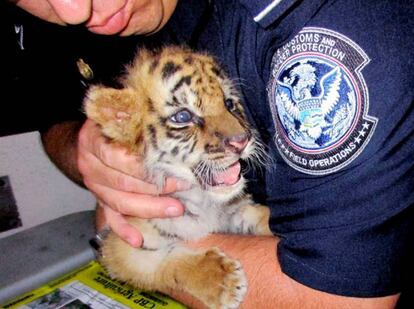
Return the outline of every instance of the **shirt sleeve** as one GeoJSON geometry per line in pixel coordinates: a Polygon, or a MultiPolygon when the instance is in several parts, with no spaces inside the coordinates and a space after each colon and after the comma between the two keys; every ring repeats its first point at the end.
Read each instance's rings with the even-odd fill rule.
{"type": "Polygon", "coordinates": [[[278,249],[278,256],[283,272],[293,279],[312,288],[334,294],[357,297],[376,297],[395,294],[401,292],[403,283],[407,278],[403,275],[407,272],[411,258],[409,247],[413,245],[413,207],[408,207],[402,211],[394,214],[383,215],[363,221],[340,226],[308,230],[296,230],[281,239],[278,249]]]}

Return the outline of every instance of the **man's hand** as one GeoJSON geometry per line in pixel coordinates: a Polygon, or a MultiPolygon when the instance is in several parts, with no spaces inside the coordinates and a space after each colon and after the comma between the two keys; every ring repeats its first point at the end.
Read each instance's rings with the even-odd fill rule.
{"type": "Polygon", "coordinates": [[[172,179],[167,179],[161,191],[157,186],[144,180],[145,174],[139,157],[127,153],[125,149],[109,142],[101,133],[97,125],[92,120],[87,120],[83,125],[79,122],[73,121],[62,122],[53,126],[46,132],[42,134],[42,141],[46,152],[57,167],[69,178],[80,185],[84,184],[96,196],[99,203],[102,207],[98,208],[98,230],[106,222],[114,232],[133,246],[140,246],[142,242],[142,234],[126,222],[125,215],[147,218],[160,218],[180,216],[183,212],[183,206],[178,200],[161,195],[189,188],[188,184],[172,179]]]}
{"type": "Polygon", "coordinates": [[[139,157],[127,153],[126,149],[110,143],[101,133],[97,125],[92,120],[87,120],[79,132],[77,165],[83,177],[83,181],[87,188],[95,194],[103,211],[98,217],[106,222],[116,234],[133,246],[140,246],[142,242],[142,235],[126,221],[124,215],[146,218],[160,218],[180,216],[183,212],[183,206],[178,200],[161,195],[176,191],[188,189],[188,185],[173,179],[167,179],[164,188],[160,191],[155,185],[144,180],[145,174],[139,157]]]}

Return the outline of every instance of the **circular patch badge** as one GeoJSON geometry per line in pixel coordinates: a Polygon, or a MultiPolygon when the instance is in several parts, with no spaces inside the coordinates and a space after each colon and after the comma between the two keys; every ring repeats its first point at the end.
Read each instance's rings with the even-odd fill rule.
{"type": "Polygon", "coordinates": [[[319,28],[305,28],[289,42],[275,53],[272,62],[272,76],[268,87],[269,99],[276,131],[275,142],[281,155],[288,164],[299,171],[309,174],[321,175],[331,173],[340,169],[352,162],[365,147],[373,133],[377,122],[376,118],[368,116],[369,103],[368,98],[368,92],[361,71],[364,66],[369,63],[369,59],[360,47],[347,38],[335,32],[319,28]]]}

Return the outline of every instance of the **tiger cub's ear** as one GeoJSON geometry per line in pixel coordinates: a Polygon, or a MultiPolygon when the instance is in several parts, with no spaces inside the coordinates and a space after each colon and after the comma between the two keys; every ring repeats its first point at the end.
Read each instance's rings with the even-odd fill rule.
{"type": "Polygon", "coordinates": [[[117,89],[100,86],[94,86],[89,89],[84,102],[84,110],[88,118],[92,119],[101,126],[103,134],[112,139],[122,144],[133,148],[138,136],[140,135],[141,119],[141,114],[139,111],[138,101],[136,95],[133,90],[127,88],[121,89],[117,89]]]}

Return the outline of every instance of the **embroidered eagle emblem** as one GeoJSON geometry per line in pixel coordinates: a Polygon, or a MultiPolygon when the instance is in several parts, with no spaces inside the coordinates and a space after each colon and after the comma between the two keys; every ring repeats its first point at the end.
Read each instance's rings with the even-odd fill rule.
{"type": "Polygon", "coordinates": [[[306,63],[300,65],[291,71],[290,77],[284,77],[284,81],[277,81],[277,88],[276,103],[279,108],[283,106],[283,110],[295,121],[295,127],[290,130],[289,134],[300,134],[305,135],[315,141],[320,137],[323,132],[324,127],[331,126],[327,121],[327,116],[337,107],[340,97],[340,86],[342,79],[341,69],[337,66],[320,78],[318,87],[321,92],[317,95],[312,95],[317,85],[317,78],[314,67],[306,63]]]}

